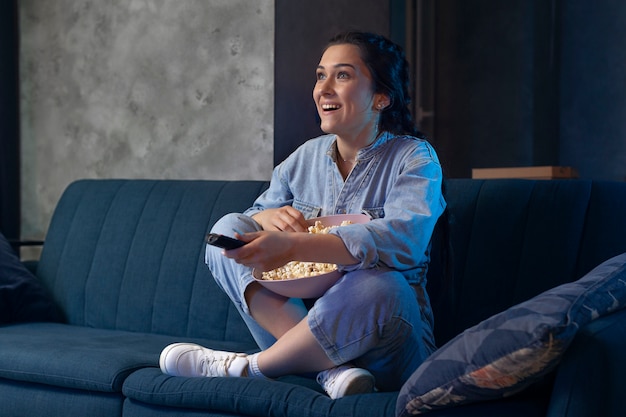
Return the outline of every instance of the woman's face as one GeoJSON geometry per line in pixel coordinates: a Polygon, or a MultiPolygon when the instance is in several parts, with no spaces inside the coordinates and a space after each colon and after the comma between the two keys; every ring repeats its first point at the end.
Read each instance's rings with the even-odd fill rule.
{"type": "Polygon", "coordinates": [[[349,44],[341,44],[328,47],[322,56],[316,71],[316,84],[313,91],[313,96],[321,122],[321,129],[327,133],[333,133],[345,140],[356,141],[360,139],[366,145],[372,142],[376,133],[380,107],[385,107],[389,102],[387,96],[380,94],[375,94],[373,90],[373,82],[370,72],[361,58],[359,47],[349,44]]]}

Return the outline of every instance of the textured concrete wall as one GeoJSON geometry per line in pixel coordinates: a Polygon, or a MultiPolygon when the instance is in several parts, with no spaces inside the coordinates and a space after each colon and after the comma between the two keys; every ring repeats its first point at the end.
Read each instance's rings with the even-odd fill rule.
{"type": "Polygon", "coordinates": [[[81,178],[190,178],[213,179],[269,179],[273,162],[273,110],[274,0],[19,0],[22,165],[22,238],[40,238],[44,236],[53,210],[63,189],[73,180],[81,178]]]}

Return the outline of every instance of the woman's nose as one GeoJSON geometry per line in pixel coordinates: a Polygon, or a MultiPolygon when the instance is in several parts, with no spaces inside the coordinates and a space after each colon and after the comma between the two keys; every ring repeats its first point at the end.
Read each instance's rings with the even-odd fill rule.
{"type": "Polygon", "coordinates": [[[320,80],[317,87],[320,95],[327,95],[332,93],[333,91],[332,81],[328,79],[324,80],[320,80]]]}

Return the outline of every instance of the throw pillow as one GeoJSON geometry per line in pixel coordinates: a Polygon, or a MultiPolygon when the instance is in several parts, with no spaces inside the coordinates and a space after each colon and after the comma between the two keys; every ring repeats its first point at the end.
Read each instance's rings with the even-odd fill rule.
{"type": "Polygon", "coordinates": [[[606,261],[577,281],[558,286],[492,317],[463,332],[431,355],[413,374],[401,389],[396,406],[397,417],[419,414],[432,410],[485,400],[501,398],[517,393],[535,382],[555,368],[580,327],[605,314],[623,308],[626,303],[626,252],[606,261]]]}
{"type": "Polygon", "coordinates": [[[51,299],[48,293],[38,280],[21,262],[4,236],[0,232],[0,324],[20,322],[45,321],[61,321],[61,316],[51,299]]]}

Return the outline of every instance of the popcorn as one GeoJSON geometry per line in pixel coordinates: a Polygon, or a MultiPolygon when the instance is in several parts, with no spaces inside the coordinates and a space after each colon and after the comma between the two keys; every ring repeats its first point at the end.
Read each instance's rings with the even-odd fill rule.
{"type": "MultiPolygon", "coordinates": [[[[261,279],[266,280],[282,280],[287,279],[311,277],[335,271],[337,268],[337,264],[312,262],[292,261],[285,265],[270,271],[263,272],[261,279]]],[[[320,234],[326,234],[333,228],[351,224],[351,221],[344,221],[338,226],[333,226],[325,227],[321,221],[316,221],[313,226],[309,226],[308,231],[309,233],[320,234]]]]}

